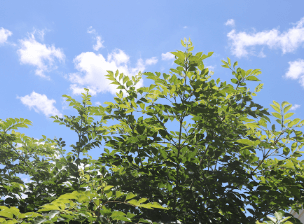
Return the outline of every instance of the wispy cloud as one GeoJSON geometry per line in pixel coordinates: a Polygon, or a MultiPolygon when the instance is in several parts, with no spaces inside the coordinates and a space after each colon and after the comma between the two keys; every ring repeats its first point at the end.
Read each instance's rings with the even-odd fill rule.
{"type": "MultiPolygon", "coordinates": [[[[116,49],[105,58],[102,54],[97,54],[93,52],[84,52],[74,58],[75,68],[79,71],[68,75],[68,78],[72,84],[71,83],[70,88],[74,94],[80,94],[84,92],[83,88],[88,88],[91,94],[95,95],[100,92],[109,92],[113,94],[119,91],[116,85],[110,84],[112,81],[108,80],[106,76],[108,74],[107,70],[115,72],[117,69],[121,73],[130,77],[138,74],[139,71],[143,72],[145,70],[146,66],[154,64],[158,61],[155,57],[148,59],[144,62],[142,59],[138,59],[135,67],[130,67],[129,63],[130,57],[123,51],[119,49],[116,49]]],[[[143,79],[135,86],[138,88],[143,86],[143,79]]]]}
{"type": "Polygon", "coordinates": [[[213,71],[215,68],[215,66],[210,65],[205,67],[209,68],[208,69],[213,71]]]}
{"type": "Polygon", "coordinates": [[[96,37],[96,41],[97,41],[95,45],[93,45],[93,49],[96,51],[97,51],[101,48],[103,47],[103,41],[101,41],[101,37],[99,36],[96,37]]]}
{"type": "Polygon", "coordinates": [[[292,106],[290,110],[295,110],[301,106],[297,104],[296,104],[292,106]]]}
{"type": "Polygon", "coordinates": [[[165,53],[162,53],[161,58],[162,56],[162,60],[173,60],[175,58],[174,55],[169,52],[165,53]]]}
{"type": "Polygon", "coordinates": [[[87,32],[94,35],[94,39],[96,40],[96,44],[94,46],[93,44],[93,49],[96,51],[100,50],[99,49],[104,47],[103,45],[104,41],[102,41],[101,37],[97,34],[96,30],[92,28],[92,26],[88,28],[87,32]]]}
{"type": "Polygon", "coordinates": [[[146,59],[145,64],[148,65],[152,65],[157,63],[158,61],[159,60],[155,57],[153,57],[149,59],[146,59]]]}
{"type": "Polygon", "coordinates": [[[303,59],[299,59],[294,61],[288,62],[289,66],[288,70],[285,75],[286,78],[295,79],[299,79],[300,84],[304,87],[304,61],[303,59]]]}
{"type": "Polygon", "coordinates": [[[3,28],[2,26],[0,29],[0,44],[3,44],[7,41],[8,37],[12,35],[12,32],[8,30],[3,28]]]}
{"type": "MultiPolygon", "coordinates": [[[[35,74],[41,77],[45,78],[50,79],[49,77],[45,75],[45,73],[57,68],[55,64],[55,59],[57,59],[61,62],[64,61],[65,57],[64,52],[60,49],[55,47],[54,45],[50,46],[37,42],[34,35],[35,31],[28,36],[30,37],[20,40],[20,48],[18,52],[20,59],[21,64],[28,64],[36,67],[35,74]]],[[[44,33],[38,32],[39,35],[43,38],[44,33]]]]}
{"type": "Polygon", "coordinates": [[[57,102],[53,99],[48,99],[46,95],[37,93],[33,91],[30,95],[27,95],[22,97],[18,97],[16,98],[20,99],[23,104],[27,106],[31,109],[33,108],[35,112],[39,113],[42,112],[45,116],[49,117],[50,116],[57,115],[61,117],[62,117],[62,115],[53,104],[57,102]]]}
{"type": "Polygon", "coordinates": [[[225,24],[227,26],[235,26],[235,22],[234,19],[228,19],[225,24]]]}
{"type": "Polygon", "coordinates": [[[232,54],[238,57],[244,57],[249,55],[247,54],[254,54],[253,48],[249,53],[247,48],[251,47],[252,48],[257,45],[264,45],[271,49],[277,48],[281,49],[283,54],[295,51],[299,47],[304,43],[304,16],[301,20],[296,23],[293,27],[286,31],[282,33],[276,29],[268,30],[260,32],[256,32],[251,34],[245,32],[241,32],[237,33],[234,29],[226,35],[231,43],[231,48],[232,54]]]}

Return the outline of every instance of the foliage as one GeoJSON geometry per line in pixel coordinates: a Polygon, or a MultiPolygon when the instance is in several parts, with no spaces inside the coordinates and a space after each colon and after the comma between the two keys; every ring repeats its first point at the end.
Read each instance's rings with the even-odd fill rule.
{"type": "MultiPolygon", "coordinates": [[[[131,222],[135,215],[131,213],[126,214],[119,211],[111,211],[107,206],[108,203],[120,203],[136,207],[140,207],[148,209],[158,208],[159,209],[165,209],[157,203],[143,203],[148,199],[142,198],[139,200],[135,200],[136,194],[130,193],[126,193],[112,189],[113,187],[102,181],[96,181],[103,178],[92,178],[82,170],[80,175],[81,181],[87,187],[89,187],[88,191],[76,191],[62,195],[51,203],[43,205],[38,211],[38,213],[33,212],[21,213],[18,208],[14,207],[9,208],[4,206],[1,206],[0,216],[5,217],[0,219],[0,223],[9,223],[10,220],[13,223],[44,223],[65,222],[69,222],[74,219],[78,222],[88,221],[92,222],[109,223],[121,223],[121,221],[131,222]],[[125,198],[125,201],[118,201],[119,198],[125,198]]],[[[140,219],[140,222],[150,223],[148,220],[140,219]]]]}
{"type": "MultiPolygon", "coordinates": [[[[43,220],[76,223],[82,222],[113,223],[120,221],[167,223],[175,222],[188,223],[256,223],[267,220],[266,215],[274,214],[281,219],[282,214],[274,212],[292,208],[298,212],[303,202],[303,162],[298,160],[304,140],[302,132],[296,129],[302,127],[304,122],[297,118],[293,120],[287,119],[294,114],[288,112],[292,105],[285,101],[281,105],[274,100],[271,106],[275,111],[272,115],[280,127],[278,131],[274,123],[269,130],[266,123],[271,123],[268,111],[252,99],[262,88],[264,84],[259,84],[252,93],[246,86],[248,81],[261,81],[256,77],[262,72],[258,69],[244,71],[236,61],[232,67],[230,59],[223,61],[223,67],[228,68],[233,72],[232,84],[211,79],[209,69],[204,66],[204,60],[212,55],[212,51],[206,55],[201,52],[192,54],[194,48],[190,40],[181,41],[186,50],[173,52],[177,66],[171,69],[170,74],[149,72],[142,74],[154,82],[148,87],[135,88],[142,77],[141,73],[131,78],[121,73],[109,71],[107,77],[119,90],[113,102],[106,102],[106,106],[92,106],[88,88],[82,95],[82,104],[69,96],[64,95],[72,107],[78,111],[79,116],[53,117],[54,121],[76,132],[78,139],[71,152],[63,155],[65,143],[62,139],[49,140],[44,137],[38,141],[15,132],[7,133],[12,125],[21,123],[21,127],[29,125],[29,120],[8,119],[1,122],[1,152],[6,156],[0,161],[5,167],[1,174],[1,196],[11,196],[2,202],[0,216],[13,220],[31,215],[28,219],[37,222],[43,220]],[[104,151],[98,160],[93,160],[88,153],[93,147],[100,147],[104,143],[104,151]],[[22,173],[30,174],[32,182],[24,184],[20,179],[13,179],[11,174],[22,173]],[[19,199],[14,194],[26,193],[28,198],[19,199]],[[106,126],[108,120],[115,120],[116,124],[106,126]],[[94,116],[100,116],[100,121],[94,121],[94,116]],[[11,164],[19,158],[19,165],[11,164]],[[13,143],[23,143],[17,148],[13,143]],[[16,206],[23,214],[19,216],[16,206]],[[271,156],[281,156],[280,160],[271,156]],[[129,197],[137,195],[136,200],[129,197]],[[41,160],[39,156],[48,156],[41,160]],[[261,158],[256,154],[261,151],[261,158]],[[247,210],[251,215],[244,215],[247,210]],[[37,142],[45,142],[43,146],[37,142]],[[57,158],[59,152],[63,156],[57,158]],[[87,157],[81,159],[81,154],[87,157]],[[25,191],[25,184],[29,189],[25,191]]],[[[285,213],[290,222],[297,223],[297,219],[285,213]]]]}
{"type": "Polygon", "coordinates": [[[292,217],[289,217],[283,218],[284,212],[280,211],[282,212],[276,212],[274,213],[275,217],[276,218],[270,217],[267,218],[271,220],[272,221],[267,221],[262,223],[258,221],[257,220],[256,224],[292,224],[292,222],[288,221],[286,221],[292,217]]]}
{"type": "MultiPolygon", "coordinates": [[[[89,117],[90,109],[85,106],[91,104],[87,89],[87,94],[83,94],[83,100],[82,105],[74,100],[67,96],[68,101],[71,101],[70,105],[77,109],[80,116],[76,117],[71,117],[65,116],[64,122],[60,122],[60,124],[65,124],[78,134],[79,140],[76,145],[70,145],[74,149],[64,157],[58,158],[56,153],[66,151],[62,149],[66,143],[61,139],[52,141],[44,136],[41,140],[30,139],[22,134],[14,132],[7,134],[9,130],[15,129],[19,127],[26,127],[32,123],[24,119],[15,119],[9,118],[5,122],[1,121],[1,152],[4,156],[1,164],[5,165],[1,179],[1,187],[7,191],[1,191],[3,196],[11,196],[1,203],[8,206],[0,206],[0,223],[52,223],[56,221],[75,223],[83,222],[120,223],[122,221],[131,222],[135,214],[118,211],[112,211],[108,206],[109,203],[120,203],[138,208],[153,209],[166,209],[155,202],[143,203],[148,199],[142,198],[136,200],[137,195],[132,193],[118,191],[117,188],[106,184],[100,171],[104,174],[107,173],[103,166],[99,171],[100,175],[97,175],[98,164],[85,168],[90,163],[94,164],[96,161],[91,158],[86,152],[95,146],[99,146],[103,133],[108,133],[109,128],[95,127],[99,122],[93,123],[91,115],[89,117]],[[4,178],[11,178],[13,173],[14,174],[23,169],[25,174],[31,175],[33,182],[25,184],[29,186],[27,190],[22,180],[16,177],[18,182],[14,182],[10,179],[8,181],[4,178]],[[21,199],[21,193],[26,193],[29,197],[18,200],[16,193],[21,199]],[[80,152],[89,157],[80,160],[80,152]],[[38,156],[48,155],[47,160],[38,156]],[[80,164],[84,164],[85,170],[81,170],[80,164]],[[19,164],[12,165],[18,158],[19,164]],[[34,157],[35,161],[30,161],[30,157],[34,157]],[[17,143],[22,144],[22,146],[16,147],[17,143]],[[123,198],[125,198],[125,201],[116,201],[123,198]],[[52,159],[55,163],[49,163],[52,159]],[[70,182],[70,186],[65,185],[70,182]],[[7,175],[5,171],[9,171],[7,175]],[[12,167],[16,169],[9,169],[12,167]]],[[[138,222],[145,223],[153,223],[142,218],[138,222]]]]}

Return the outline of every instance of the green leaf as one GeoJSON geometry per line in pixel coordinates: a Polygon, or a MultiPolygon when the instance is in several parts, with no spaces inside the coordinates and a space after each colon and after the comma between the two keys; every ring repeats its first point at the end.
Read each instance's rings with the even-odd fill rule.
{"type": "Polygon", "coordinates": [[[269,105],[276,111],[279,113],[281,113],[280,108],[275,105],[271,105],[273,104],[269,105]]]}
{"type": "Polygon", "coordinates": [[[237,60],[236,62],[234,62],[233,67],[235,70],[235,66],[239,65],[238,64],[237,60]]]}
{"type": "Polygon", "coordinates": [[[223,66],[221,67],[229,68],[229,67],[228,63],[223,60],[220,60],[225,64],[220,66],[223,66]]]}
{"type": "Polygon", "coordinates": [[[120,211],[113,211],[111,217],[114,218],[120,216],[126,216],[126,214],[120,211]]]}
{"type": "Polygon", "coordinates": [[[252,140],[246,139],[239,139],[241,140],[237,140],[237,142],[243,144],[252,146],[253,144],[254,146],[254,142],[250,141],[252,140]]]}
{"type": "Polygon", "coordinates": [[[280,108],[280,104],[275,101],[273,101],[274,104],[279,108],[280,108]]]}
{"type": "Polygon", "coordinates": [[[285,167],[293,169],[294,168],[294,164],[289,160],[288,159],[285,165],[285,167]]]}
{"type": "Polygon", "coordinates": [[[252,81],[262,81],[260,80],[255,76],[248,76],[248,78],[247,76],[245,80],[252,81]]]}
{"type": "Polygon", "coordinates": [[[133,200],[128,201],[128,203],[134,205],[135,206],[139,206],[140,204],[137,200],[131,199],[133,200]]]}
{"type": "Polygon", "coordinates": [[[131,192],[129,192],[126,197],[126,200],[129,200],[137,196],[131,192]]]}
{"type": "Polygon", "coordinates": [[[258,75],[262,73],[260,70],[261,69],[254,69],[252,72],[252,74],[257,76],[258,75]]]}
{"type": "Polygon", "coordinates": [[[1,212],[0,210],[0,216],[6,217],[7,218],[11,218],[12,220],[13,216],[13,213],[10,212],[6,210],[2,210],[1,212]]]}
{"type": "Polygon", "coordinates": [[[272,115],[277,118],[282,119],[282,115],[278,113],[274,112],[272,112],[272,115]]]}
{"type": "Polygon", "coordinates": [[[118,198],[122,196],[123,195],[124,195],[122,192],[118,191],[115,192],[115,197],[118,198]]]}
{"type": "Polygon", "coordinates": [[[275,212],[274,214],[277,220],[281,220],[283,216],[283,213],[281,212],[275,212]]]}
{"type": "Polygon", "coordinates": [[[290,149],[288,147],[284,147],[283,152],[283,154],[287,156],[290,152],[290,149]]]}
{"type": "Polygon", "coordinates": [[[220,80],[220,79],[219,77],[216,81],[217,85],[219,84],[220,80]]]}
{"type": "MultiPolygon", "coordinates": [[[[286,102],[288,101],[283,101],[281,105],[282,107],[283,108],[290,103],[286,102]]],[[[284,111],[284,113],[285,113],[285,112],[284,111]]]]}
{"type": "Polygon", "coordinates": [[[145,105],[144,103],[140,103],[141,110],[142,108],[144,111],[145,105]]]}
{"type": "Polygon", "coordinates": [[[238,80],[236,79],[231,79],[231,82],[235,84],[239,83],[238,82],[238,80]]]}
{"type": "MultiPolygon", "coordinates": [[[[288,106],[284,108],[284,113],[286,113],[292,106],[293,105],[288,105],[288,106]]],[[[284,102],[285,102],[285,101],[284,100],[284,102]]]]}
{"type": "Polygon", "coordinates": [[[259,92],[263,87],[264,84],[260,83],[255,89],[255,92],[259,92]]]}
{"type": "Polygon", "coordinates": [[[227,65],[220,65],[225,68],[229,68],[229,66],[227,65]]]}
{"type": "Polygon", "coordinates": [[[104,190],[105,191],[109,190],[115,186],[109,185],[105,187],[104,190]]]}
{"type": "Polygon", "coordinates": [[[128,80],[129,82],[129,77],[128,76],[124,76],[123,81],[124,85],[128,80]]]}
{"type": "Polygon", "coordinates": [[[250,69],[246,71],[246,76],[245,74],[246,77],[250,75],[252,71],[252,69],[250,69]]]}
{"type": "Polygon", "coordinates": [[[227,61],[230,68],[231,66],[231,62],[230,58],[227,57],[227,61]]]}
{"type": "Polygon", "coordinates": [[[245,78],[246,74],[245,70],[241,69],[240,70],[240,71],[242,78],[245,78]]]}
{"type": "Polygon", "coordinates": [[[284,115],[284,120],[292,116],[293,115],[295,114],[293,113],[288,113],[284,115]]]}
{"type": "Polygon", "coordinates": [[[130,80],[126,82],[126,86],[128,87],[133,85],[133,82],[130,80]]]}
{"type": "Polygon", "coordinates": [[[142,198],[137,201],[141,204],[142,203],[143,203],[149,199],[146,198],[142,198]]]}
{"type": "Polygon", "coordinates": [[[193,46],[189,48],[188,47],[188,52],[189,52],[193,51],[194,47],[193,46]]]}
{"type": "Polygon", "coordinates": [[[296,197],[299,198],[300,196],[300,192],[298,188],[299,187],[292,186],[290,187],[289,188],[290,192],[296,197]]]}
{"type": "Polygon", "coordinates": [[[183,47],[186,47],[186,45],[182,39],[181,42],[181,43],[183,47]]]}
{"type": "Polygon", "coordinates": [[[294,152],[296,150],[297,146],[297,142],[293,142],[295,143],[292,143],[291,147],[291,151],[294,152]]]}
{"type": "Polygon", "coordinates": [[[119,77],[119,79],[120,81],[123,77],[123,73],[121,73],[119,77]]]}
{"type": "Polygon", "coordinates": [[[297,124],[300,120],[301,119],[297,118],[295,119],[289,123],[288,122],[288,126],[289,128],[297,124]]]}
{"type": "Polygon", "coordinates": [[[47,204],[43,206],[42,205],[42,209],[40,209],[36,212],[50,211],[55,210],[62,210],[56,205],[51,204],[47,204]]]}

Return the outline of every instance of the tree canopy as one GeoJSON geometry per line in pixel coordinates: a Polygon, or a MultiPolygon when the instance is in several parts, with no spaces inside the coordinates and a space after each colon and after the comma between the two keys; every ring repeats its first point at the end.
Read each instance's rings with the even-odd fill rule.
{"type": "Polygon", "coordinates": [[[109,71],[107,76],[119,91],[112,102],[105,102],[105,106],[92,106],[91,97],[87,88],[82,95],[82,102],[78,102],[70,96],[63,95],[73,108],[77,110],[79,116],[52,117],[54,121],[69,128],[77,134],[78,141],[71,145],[72,151],[65,154],[65,142],[62,138],[50,139],[43,135],[39,141],[15,131],[19,128],[31,125],[29,120],[21,118],[0,120],[0,159],[2,167],[0,171],[0,195],[7,198],[0,201],[0,223],[52,223],[56,221],[74,223],[242,223],[258,223],[262,221],[271,220],[268,215],[275,214],[278,221],[284,214],[292,223],[301,223],[283,210],[292,209],[297,211],[303,207],[303,162],[299,159],[304,141],[303,133],[299,130],[304,124],[299,118],[289,119],[293,114],[288,112],[292,105],[285,101],[280,104],[274,101],[271,106],[275,112],[269,113],[267,109],[252,100],[264,85],[259,83],[252,93],[247,87],[247,81],[261,81],[256,77],[262,73],[259,69],[245,70],[239,67],[237,62],[223,61],[223,67],[231,70],[232,74],[231,84],[212,79],[213,74],[204,65],[204,60],[214,54],[192,53],[194,49],[191,40],[181,42],[186,51],[171,52],[175,57],[176,67],[171,69],[169,74],[157,72],[148,72],[131,77],[118,72],[109,71]],[[136,84],[141,80],[143,75],[154,82],[149,86],[137,88],[136,84]],[[102,149],[99,159],[93,159],[88,152],[95,147],[102,149]],[[25,183],[15,174],[28,174],[31,178],[31,182],[25,183]],[[270,116],[276,118],[277,126],[271,123],[270,116]],[[113,120],[114,124],[106,125],[113,120]]]}

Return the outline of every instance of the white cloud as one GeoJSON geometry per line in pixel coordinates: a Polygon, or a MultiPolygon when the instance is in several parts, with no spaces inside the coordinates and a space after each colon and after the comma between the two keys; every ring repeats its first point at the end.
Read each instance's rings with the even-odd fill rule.
{"type": "Polygon", "coordinates": [[[234,19],[228,19],[226,23],[224,24],[227,26],[235,26],[235,22],[234,19]]]}
{"type": "MultiPolygon", "coordinates": [[[[231,42],[231,48],[232,54],[238,57],[243,57],[249,54],[247,50],[248,47],[253,47],[256,45],[267,45],[270,49],[277,48],[282,50],[283,54],[295,51],[304,41],[304,17],[299,21],[297,22],[295,26],[286,31],[281,33],[276,29],[269,30],[250,34],[245,32],[241,32],[237,33],[234,29],[226,35],[231,42]]],[[[253,51],[249,53],[254,54],[253,51]]]]}
{"type": "MultiPolygon", "coordinates": [[[[21,64],[27,64],[32,65],[36,67],[35,74],[42,77],[49,79],[50,78],[43,73],[48,72],[54,69],[56,69],[55,60],[57,58],[60,62],[64,61],[65,56],[61,49],[57,48],[56,49],[54,45],[50,46],[47,46],[36,41],[34,34],[33,32],[29,37],[24,39],[20,40],[21,46],[18,52],[20,59],[21,64]]],[[[38,32],[42,39],[44,34],[45,33],[38,32]]]]}
{"type": "Polygon", "coordinates": [[[304,60],[300,59],[298,59],[298,60],[290,62],[288,62],[289,64],[289,68],[286,74],[285,74],[287,78],[296,79],[300,78],[300,76],[304,75],[304,60]]]}
{"type": "Polygon", "coordinates": [[[2,44],[6,42],[8,38],[8,37],[12,35],[12,32],[8,30],[3,28],[2,26],[0,29],[0,44],[2,44]]]}
{"type": "Polygon", "coordinates": [[[87,31],[87,33],[94,34],[96,34],[96,30],[91,27],[93,26],[90,26],[87,31]]]}
{"type": "Polygon", "coordinates": [[[289,63],[289,67],[288,70],[285,75],[286,78],[295,79],[299,79],[299,83],[304,87],[304,60],[302,59],[298,59],[298,60],[290,62],[287,63],[289,63]]]}
{"type": "Polygon", "coordinates": [[[189,27],[185,26],[183,28],[185,29],[189,27]]]}
{"type": "Polygon", "coordinates": [[[262,49],[258,55],[257,56],[261,58],[267,57],[266,56],[263,51],[263,47],[262,49]]]}
{"type": "Polygon", "coordinates": [[[169,52],[165,53],[161,53],[163,54],[160,56],[162,56],[162,60],[171,60],[175,58],[174,55],[169,52]]]}
{"type": "Polygon", "coordinates": [[[290,110],[295,110],[301,106],[297,104],[296,104],[292,106],[290,110]]]}
{"type": "Polygon", "coordinates": [[[122,64],[126,64],[129,60],[130,57],[121,50],[120,49],[116,49],[118,50],[114,50],[111,54],[108,55],[108,61],[116,61],[114,62],[118,65],[122,64]]]}
{"type": "Polygon", "coordinates": [[[103,44],[104,41],[102,41],[100,36],[98,36],[96,30],[91,27],[93,26],[89,27],[87,31],[89,34],[93,34],[95,36],[94,39],[96,40],[96,44],[94,46],[93,44],[93,49],[96,51],[100,50],[99,49],[104,47],[103,44]]]}
{"type": "MultiPolygon", "coordinates": [[[[101,54],[96,54],[93,52],[84,52],[74,58],[74,62],[76,69],[79,71],[76,73],[69,74],[68,78],[71,82],[70,88],[73,92],[73,94],[79,94],[84,92],[83,88],[88,88],[91,94],[95,95],[100,92],[109,92],[114,94],[119,91],[117,90],[117,85],[109,84],[113,81],[108,80],[106,76],[108,74],[107,70],[115,72],[117,69],[121,73],[130,77],[138,74],[139,71],[143,72],[145,69],[145,64],[142,59],[138,59],[136,67],[130,69],[129,62],[130,57],[126,53],[119,49],[117,49],[108,55],[107,59],[101,54]]],[[[143,86],[143,80],[136,84],[136,88],[143,86]]],[[[153,62],[151,60],[149,63],[153,62]]]]}
{"type": "Polygon", "coordinates": [[[31,94],[32,95],[28,95],[21,97],[16,97],[21,100],[22,103],[27,106],[31,109],[33,108],[35,112],[39,113],[41,112],[46,116],[48,117],[53,115],[57,115],[61,117],[62,117],[62,115],[56,108],[53,104],[57,102],[56,101],[52,99],[48,99],[46,95],[37,93],[33,91],[31,94]]]}
{"type": "Polygon", "coordinates": [[[96,52],[97,51],[101,48],[103,47],[103,42],[105,41],[101,41],[101,37],[99,36],[97,36],[96,39],[97,42],[94,46],[93,44],[93,48],[96,52]]]}
{"type": "Polygon", "coordinates": [[[153,57],[149,59],[146,59],[145,64],[148,65],[152,65],[157,63],[158,61],[159,60],[155,57],[153,57]]]}

